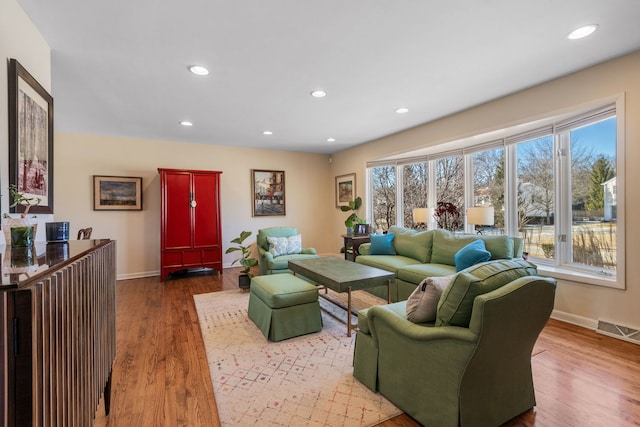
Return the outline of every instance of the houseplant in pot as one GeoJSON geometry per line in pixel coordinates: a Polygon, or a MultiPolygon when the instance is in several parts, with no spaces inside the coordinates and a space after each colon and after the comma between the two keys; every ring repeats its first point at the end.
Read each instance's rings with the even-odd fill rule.
{"type": "Polygon", "coordinates": [[[20,218],[13,218],[5,213],[3,217],[3,228],[6,244],[11,246],[11,229],[14,228],[24,230],[24,234],[27,235],[31,234],[35,238],[37,231],[37,222],[26,216],[32,206],[37,206],[41,201],[41,199],[37,197],[29,197],[17,190],[17,186],[13,184],[9,186],[9,190],[12,202],[10,206],[12,208],[21,205],[25,207],[24,212],[20,213],[20,218]],[[34,228],[32,230],[28,230],[29,226],[34,228]]]}
{"type": "Polygon", "coordinates": [[[239,276],[239,287],[243,289],[249,289],[251,278],[255,276],[250,273],[251,268],[258,264],[258,260],[252,257],[251,256],[251,251],[249,247],[244,245],[243,243],[252,233],[249,231],[242,231],[239,237],[233,239],[229,242],[236,245],[236,246],[229,247],[225,252],[227,254],[239,251],[240,253],[240,257],[234,260],[231,265],[238,263],[244,267],[239,276]]]}
{"type": "Polygon", "coordinates": [[[355,224],[363,224],[366,222],[358,216],[358,211],[362,204],[362,200],[361,197],[356,197],[354,200],[349,202],[348,205],[342,206],[339,208],[344,212],[352,212],[349,216],[345,221],[345,225],[347,228],[347,235],[353,235],[353,228],[355,224]]]}

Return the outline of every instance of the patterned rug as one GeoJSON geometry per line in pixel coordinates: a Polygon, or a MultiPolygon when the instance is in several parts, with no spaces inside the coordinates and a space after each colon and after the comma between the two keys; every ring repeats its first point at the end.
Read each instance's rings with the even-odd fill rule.
{"type": "MultiPolygon", "coordinates": [[[[352,376],[352,365],[355,336],[346,337],[346,325],[323,312],[323,330],[319,332],[275,343],[267,341],[260,331],[247,316],[248,293],[236,290],[194,295],[221,423],[226,426],[373,426],[402,412],[383,397],[370,391],[352,376]]],[[[323,307],[328,304],[321,299],[323,307]]]]}

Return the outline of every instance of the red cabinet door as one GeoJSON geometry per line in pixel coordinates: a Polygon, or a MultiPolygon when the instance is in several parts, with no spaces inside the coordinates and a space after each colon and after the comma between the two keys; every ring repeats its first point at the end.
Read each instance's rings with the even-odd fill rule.
{"type": "Polygon", "coordinates": [[[194,199],[196,203],[193,212],[194,225],[193,230],[193,247],[196,248],[216,246],[220,244],[219,228],[219,209],[218,186],[219,174],[205,174],[193,173],[193,181],[194,199]]]}
{"type": "Polygon", "coordinates": [[[163,193],[164,199],[163,220],[164,236],[163,249],[168,249],[187,248],[192,247],[192,224],[190,200],[191,188],[191,177],[190,173],[170,172],[164,173],[163,193]]]}

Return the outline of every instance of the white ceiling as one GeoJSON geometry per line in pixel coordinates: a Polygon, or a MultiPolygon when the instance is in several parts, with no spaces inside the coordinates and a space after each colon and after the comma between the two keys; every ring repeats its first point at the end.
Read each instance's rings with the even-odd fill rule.
{"type": "Polygon", "coordinates": [[[55,100],[55,131],[325,153],[331,153],[406,129],[604,61],[640,49],[640,0],[459,0],[455,1],[403,0],[17,0],[52,48],[52,94],[55,100]],[[597,23],[600,30],[586,39],[571,41],[565,37],[571,30],[588,23],[597,23]],[[186,70],[191,63],[209,67],[211,75],[199,78],[186,70]],[[311,98],[310,91],[323,88],[329,95],[321,99],[311,98]],[[190,119],[195,125],[186,129],[177,122],[190,119]],[[400,116],[394,112],[400,106],[411,111],[400,116]],[[273,130],[273,136],[263,136],[263,130],[273,130]]]}

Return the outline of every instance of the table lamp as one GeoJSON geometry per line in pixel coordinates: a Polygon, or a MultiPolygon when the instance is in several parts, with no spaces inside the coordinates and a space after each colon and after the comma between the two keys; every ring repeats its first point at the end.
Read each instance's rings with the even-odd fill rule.
{"type": "Polygon", "coordinates": [[[474,207],[467,208],[467,223],[476,225],[481,227],[477,232],[479,234],[483,234],[484,230],[484,226],[490,225],[488,226],[494,225],[494,208],[491,206],[478,206],[474,207]]]}
{"type": "Polygon", "coordinates": [[[413,208],[413,218],[415,225],[416,223],[416,228],[429,228],[428,226],[432,218],[433,218],[434,210],[433,208],[413,208]]]}

